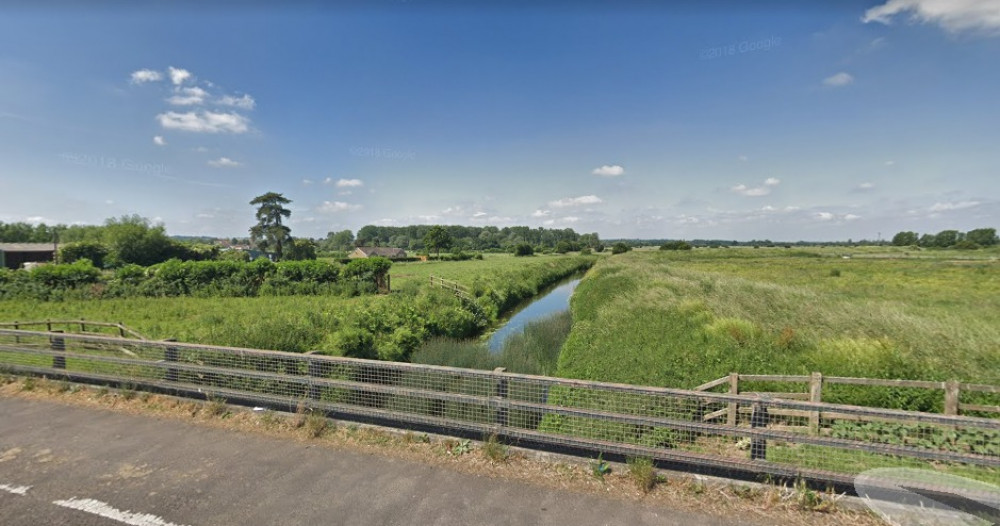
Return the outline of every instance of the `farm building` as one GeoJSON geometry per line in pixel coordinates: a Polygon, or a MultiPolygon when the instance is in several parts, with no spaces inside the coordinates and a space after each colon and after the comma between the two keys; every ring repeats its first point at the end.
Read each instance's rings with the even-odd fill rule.
{"type": "Polygon", "coordinates": [[[35,262],[50,262],[54,261],[55,247],[53,243],[0,243],[0,268],[19,269],[26,263],[35,262]]]}
{"type": "Polygon", "coordinates": [[[406,258],[407,256],[406,252],[400,248],[384,247],[358,247],[347,256],[350,258],[365,258],[378,256],[390,259],[406,258]]]}

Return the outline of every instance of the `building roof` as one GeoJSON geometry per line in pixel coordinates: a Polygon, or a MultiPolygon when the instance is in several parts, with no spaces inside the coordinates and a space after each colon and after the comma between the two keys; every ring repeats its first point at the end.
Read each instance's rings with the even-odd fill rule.
{"type": "Polygon", "coordinates": [[[53,243],[0,243],[0,251],[7,252],[54,252],[55,248],[53,243]]]}
{"type": "Polygon", "coordinates": [[[377,256],[393,258],[394,257],[405,257],[406,253],[403,249],[391,247],[357,247],[355,251],[360,251],[366,257],[377,256]]]}

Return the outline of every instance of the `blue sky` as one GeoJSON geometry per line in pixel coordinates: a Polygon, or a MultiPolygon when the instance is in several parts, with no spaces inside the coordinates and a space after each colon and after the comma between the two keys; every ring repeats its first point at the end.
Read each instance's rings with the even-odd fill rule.
{"type": "Polygon", "coordinates": [[[408,1],[370,5],[293,2],[277,8],[258,3],[208,8],[185,2],[165,6],[93,3],[0,7],[0,221],[92,224],[133,212],[163,223],[171,234],[244,236],[254,220],[250,199],[273,190],[291,198],[293,235],[316,237],[369,224],[398,225],[420,223],[565,227],[612,237],[818,240],[888,238],[901,229],[922,232],[1000,226],[1000,0],[908,0],[795,3],[676,3],[667,8],[648,3],[461,3],[408,1]]]}

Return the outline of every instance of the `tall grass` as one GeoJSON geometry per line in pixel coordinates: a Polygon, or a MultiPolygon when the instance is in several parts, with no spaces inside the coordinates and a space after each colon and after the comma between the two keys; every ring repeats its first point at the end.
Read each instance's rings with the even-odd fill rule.
{"type": "Polygon", "coordinates": [[[572,318],[569,311],[562,311],[526,324],[523,332],[514,334],[507,338],[499,351],[492,353],[488,350],[487,344],[478,340],[457,340],[445,338],[431,339],[413,354],[411,362],[418,363],[488,370],[503,366],[508,372],[527,374],[550,375],[555,373],[560,351],[572,325],[572,318]]]}
{"type": "MultiPolygon", "coordinates": [[[[639,251],[600,261],[579,286],[571,302],[574,324],[559,361],[559,376],[675,387],[691,387],[734,371],[747,374],[805,374],[817,370],[827,375],[967,381],[1000,384],[1000,265],[986,261],[960,264],[942,259],[899,260],[786,257],[780,250],[699,250],[687,255],[639,251]],[[839,278],[829,275],[833,267],[842,270],[839,278]]],[[[912,393],[884,395],[895,399],[878,401],[880,405],[928,408],[939,403],[940,393],[927,391],[921,397],[912,393]]]]}

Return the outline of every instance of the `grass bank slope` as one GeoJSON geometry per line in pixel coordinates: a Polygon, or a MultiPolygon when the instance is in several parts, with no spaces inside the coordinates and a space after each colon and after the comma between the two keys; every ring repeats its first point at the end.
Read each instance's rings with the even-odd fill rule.
{"type": "MultiPolygon", "coordinates": [[[[1000,264],[988,255],[977,260],[960,260],[942,257],[909,257],[901,252],[882,255],[862,253],[848,259],[835,250],[735,249],[701,249],[690,252],[637,251],[600,260],[578,287],[571,302],[574,324],[560,357],[558,375],[575,378],[688,388],[733,372],[749,374],[806,374],[817,370],[827,375],[964,381],[1000,384],[1000,264]]],[[[888,401],[890,406],[923,406],[934,403],[929,399],[888,401]]]]}

